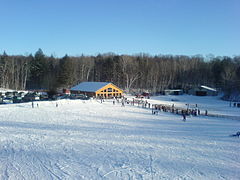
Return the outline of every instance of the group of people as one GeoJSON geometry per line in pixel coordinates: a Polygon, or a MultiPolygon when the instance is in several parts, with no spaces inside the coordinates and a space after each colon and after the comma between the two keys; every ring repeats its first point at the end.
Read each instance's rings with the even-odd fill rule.
{"type": "Polygon", "coordinates": [[[124,97],[120,98],[118,98],[114,97],[112,103],[113,101],[113,105],[115,105],[117,103],[121,103],[121,107],[122,105],[124,108],[125,104],[129,104],[133,106],[136,105],[139,107],[145,108],[149,108],[149,109],[151,108],[151,104],[146,100],[140,100],[132,98],[134,99],[132,100],[130,100],[124,97]]]}
{"type": "MultiPolygon", "coordinates": [[[[32,101],[31,105],[33,109],[35,106],[35,105],[33,101],[32,101]]],[[[37,103],[36,102],[36,106],[39,107],[39,104],[37,103]]]]}
{"type": "MultiPolygon", "coordinates": [[[[31,107],[34,108],[35,106],[35,104],[32,100],[31,107]]],[[[39,104],[37,102],[36,105],[37,109],[39,106],[39,104]]],[[[55,106],[58,107],[58,103],[57,101],[55,106]]]]}
{"type": "Polygon", "coordinates": [[[117,103],[115,102],[120,103],[121,101],[121,106],[124,107],[126,102],[127,103],[128,103],[127,98],[122,97],[122,98],[113,97],[113,105],[114,105],[117,103]]]}
{"type": "Polygon", "coordinates": [[[137,107],[141,106],[143,108],[150,108],[151,106],[151,104],[146,100],[144,100],[140,99],[142,100],[134,99],[134,97],[132,101],[129,101],[129,105],[130,104],[134,106],[136,104],[139,106],[137,107]]]}
{"type": "MultiPolygon", "coordinates": [[[[201,109],[197,108],[197,104],[196,107],[196,108],[189,109],[191,108],[184,109],[176,108],[175,107],[173,103],[172,106],[169,106],[160,104],[156,104],[152,105],[152,114],[158,114],[158,111],[169,112],[176,114],[182,115],[184,123],[186,121],[186,117],[190,115],[195,116],[197,116],[201,114],[200,110],[201,109]]],[[[206,117],[208,115],[208,111],[206,110],[205,109],[205,113],[206,117]]]]}
{"type": "MultiPolygon", "coordinates": [[[[132,101],[131,101],[126,98],[122,97],[121,99],[117,98],[114,98],[113,100],[113,104],[114,106],[116,102],[121,103],[122,106],[125,106],[125,104],[129,104],[133,105],[133,106],[137,104],[139,106],[137,107],[148,108],[150,109],[152,107],[152,114],[159,114],[157,113],[161,111],[166,112],[170,112],[175,114],[182,115],[184,123],[186,121],[186,117],[190,115],[195,116],[201,115],[201,112],[196,103],[196,108],[188,108],[186,109],[176,108],[173,103],[172,106],[165,105],[161,104],[152,104],[152,106],[151,105],[147,100],[142,100],[134,99],[134,97],[132,101]]],[[[208,115],[208,111],[206,110],[205,109],[205,113],[206,117],[208,115]]]]}

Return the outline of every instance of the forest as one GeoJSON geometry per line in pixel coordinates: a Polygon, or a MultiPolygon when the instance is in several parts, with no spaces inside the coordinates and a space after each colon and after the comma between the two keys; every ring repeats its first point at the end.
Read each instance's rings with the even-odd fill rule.
{"type": "Polygon", "coordinates": [[[160,93],[165,89],[180,88],[186,91],[190,88],[200,85],[205,85],[216,88],[228,94],[236,93],[240,91],[240,56],[229,57],[227,56],[216,57],[212,55],[205,57],[198,55],[194,56],[174,55],[159,55],[153,56],[142,53],[134,55],[117,55],[113,53],[99,54],[95,56],[89,56],[85,55],[77,56],[70,56],[66,55],[61,58],[45,55],[40,48],[34,55],[31,54],[26,56],[20,55],[8,55],[5,51],[0,56],[0,87],[19,90],[59,90],[65,88],[69,88],[83,81],[91,81],[112,82],[127,92],[137,92],[148,91],[153,94],[160,93]]]}

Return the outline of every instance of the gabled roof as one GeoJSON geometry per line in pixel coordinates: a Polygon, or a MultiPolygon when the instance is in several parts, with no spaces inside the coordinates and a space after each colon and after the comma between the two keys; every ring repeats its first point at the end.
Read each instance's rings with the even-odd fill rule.
{"type": "Polygon", "coordinates": [[[109,82],[83,82],[71,88],[70,90],[77,91],[93,92],[95,92],[100,89],[109,84],[112,84],[109,82]]]}

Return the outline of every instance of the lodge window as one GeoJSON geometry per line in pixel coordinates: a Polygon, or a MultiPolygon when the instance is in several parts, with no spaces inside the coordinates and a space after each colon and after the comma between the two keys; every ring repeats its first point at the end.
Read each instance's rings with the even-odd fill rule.
{"type": "Polygon", "coordinates": [[[112,92],[112,88],[108,88],[108,92],[112,92]]]}
{"type": "Polygon", "coordinates": [[[106,92],[106,89],[103,91],[106,92]]]}

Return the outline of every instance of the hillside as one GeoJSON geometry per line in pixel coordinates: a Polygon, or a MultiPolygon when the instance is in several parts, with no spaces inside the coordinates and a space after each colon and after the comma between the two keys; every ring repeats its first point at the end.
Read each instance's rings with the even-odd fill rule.
{"type": "MultiPolygon", "coordinates": [[[[187,117],[187,121],[183,122],[181,116],[161,112],[157,115],[152,115],[151,110],[128,105],[122,108],[120,103],[113,105],[112,101],[106,101],[101,104],[94,100],[85,101],[77,100],[54,101],[38,102],[39,107],[32,108],[31,103],[0,105],[0,179],[99,179],[240,179],[239,169],[240,165],[239,149],[240,139],[228,136],[240,130],[240,122],[235,120],[220,118],[214,118],[202,116],[192,117],[187,117]]],[[[160,102],[159,98],[155,98],[155,102],[160,102]]]]}

